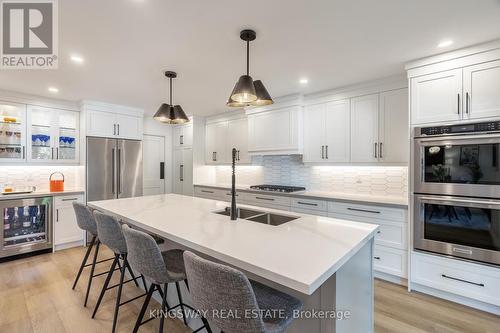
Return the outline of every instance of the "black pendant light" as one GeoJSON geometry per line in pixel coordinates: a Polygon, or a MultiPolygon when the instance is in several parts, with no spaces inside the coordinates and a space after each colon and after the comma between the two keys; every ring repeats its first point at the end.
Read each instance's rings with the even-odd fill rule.
{"type": "Polygon", "coordinates": [[[253,81],[252,77],[249,74],[249,42],[256,39],[256,33],[252,30],[244,30],[240,32],[240,38],[246,42],[247,50],[246,75],[242,75],[237,82],[226,104],[231,107],[260,106],[273,104],[273,100],[260,80],[253,81]]]}
{"type": "Polygon", "coordinates": [[[181,124],[189,122],[189,118],[188,118],[180,105],[173,105],[172,100],[172,79],[177,77],[176,72],[166,71],[165,76],[169,78],[170,96],[170,104],[163,103],[153,117],[154,119],[159,121],[163,123],[172,124],[181,124]]]}

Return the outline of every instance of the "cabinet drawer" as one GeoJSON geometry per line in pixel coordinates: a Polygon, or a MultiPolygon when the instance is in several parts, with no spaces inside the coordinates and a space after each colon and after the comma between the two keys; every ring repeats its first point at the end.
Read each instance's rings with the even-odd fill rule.
{"type": "Polygon", "coordinates": [[[374,269],[377,271],[401,277],[406,278],[407,276],[407,251],[386,247],[378,245],[375,245],[374,252],[374,269]]]}
{"type": "Polygon", "coordinates": [[[327,211],[327,202],[325,201],[308,199],[300,198],[291,198],[291,205],[292,207],[301,209],[310,210],[327,211]]]}
{"type": "Polygon", "coordinates": [[[67,207],[71,207],[74,201],[75,202],[83,202],[83,194],[74,194],[76,195],[60,196],[55,196],[54,199],[54,203],[55,207],[59,207],[62,208],[67,207]]]}
{"type": "Polygon", "coordinates": [[[294,207],[292,205],[291,211],[299,213],[308,214],[310,215],[321,216],[327,217],[328,215],[329,214],[325,211],[315,210],[309,209],[305,209],[294,207]]]}
{"type": "Polygon", "coordinates": [[[447,258],[418,253],[412,253],[412,282],[477,300],[496,305],[500,305],[500,269],[447,258]]]}
{"type": "Polygon", "coordinates": [[[200,197],[210,199],[217,200],[221,200],[226,197],[224,196],[226,190],[220,189],[209,188],[201,187],[195,187],[194,192],[196,197],[200,197]]]}
{"type": "Polygon", "coordinates": [[[328,211],[332,213],[336,213],[345,214],[362,217],[367,217],[379,219],[389,220],[406,223],[406,209],[402,208],[396,208],[386,207],[371,205],[367,205],[351,203],[337,202],[328,202],[328,211]]]}
{"type": "Polygon", "coordinates": [[[240,192],[239,194],[244,201],[250,202],[258,206],[262,205],[268,207],[276,205],[290,207],[290,197],[280,196],[276,196],[264,194],[260,194],[247,192],[240,192]]]}

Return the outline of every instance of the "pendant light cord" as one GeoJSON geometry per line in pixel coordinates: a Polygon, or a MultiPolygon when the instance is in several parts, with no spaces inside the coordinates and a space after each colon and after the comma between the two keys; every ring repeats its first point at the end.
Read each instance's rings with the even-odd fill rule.
{"type": "Polygon", "coordinates": [[[170,84],[170,106],[174,106],[172,104],[172,78],[169,78],[170,84]]]}
{"type": "Polygon", "coordinates": [[[249,74],[249,41],[246,41],[247,45],[247,77],[249,74]]]}

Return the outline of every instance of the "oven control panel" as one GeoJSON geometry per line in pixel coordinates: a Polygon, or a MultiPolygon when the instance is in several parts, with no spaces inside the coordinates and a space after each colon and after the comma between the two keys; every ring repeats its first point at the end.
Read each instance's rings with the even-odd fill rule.
{"type": "Polygon", "coordinates": [[[423,127],[416,129],[416,134],[425,136],[436,135],[444,135],[466,133],[483,132],[487,132],[500,131],[500,121],[493,122],[488,122],[468,124],[454,125],[443,126],[423,127]]]}

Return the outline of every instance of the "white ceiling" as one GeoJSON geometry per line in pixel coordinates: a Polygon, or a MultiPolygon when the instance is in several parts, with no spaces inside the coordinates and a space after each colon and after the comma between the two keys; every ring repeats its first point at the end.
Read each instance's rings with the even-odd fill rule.
{"type": "Polygon", "coordinates": [[[216,114],[226,110],[225,102],[236,80],[244,71],[245,44],[238,38],[241,28],[254,28],[257,32],[257,40],[251,43],[251,75],[256,79],[262,79],[272,96],[276,97],[297,92],[308,93],[325,90],[401,73],[406,61],[494,39],[500,38],[500,0],[377,0],[251,0],[184,0],[63,0],[59,2],[60,61],[58,70],[0,70],[0,89],[16,91],[71,100],[92,99],[144,108],[151,115],[163,101],[167,101],[167,83],[162,70],[174,70],[180,74],[174,85],[174,102],[182,105],[186,113],[198,115],[216,114]],[[68,59],[73,52],[85,57],[85,63],[79,66],[68,59]],[[448,38],[456,42],[446,49],[437,49],[437,42],[448,38]],[[59,87],[59,94],[53,94],[46,90],[50,86],[59,87]],[[310,79],[308,86],[301,86],[298,81],[303,77],[310,79]]]}

